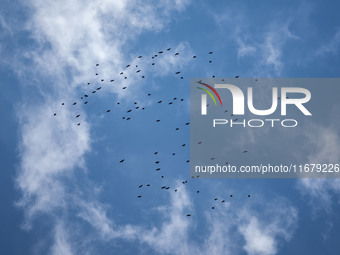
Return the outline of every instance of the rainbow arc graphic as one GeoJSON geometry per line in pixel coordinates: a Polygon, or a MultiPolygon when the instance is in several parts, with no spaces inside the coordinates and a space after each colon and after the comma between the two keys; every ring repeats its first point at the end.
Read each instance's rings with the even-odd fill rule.
{"type": "MultiPolygon", "coordinates": [[[[222,107],[222,102],[220,97],[216,90],[211,86],[207,84],[202,82],[203,81],[200,81],[196,82],[210,89],[217,97],[222,107]]],[[[212,98],[215,104],[216,107],[217,105],[217,103],[213,95],[209,90],[205,89],[206,88],[197,87],[197,89],[203,90],[205,92],[212,98]]]]}

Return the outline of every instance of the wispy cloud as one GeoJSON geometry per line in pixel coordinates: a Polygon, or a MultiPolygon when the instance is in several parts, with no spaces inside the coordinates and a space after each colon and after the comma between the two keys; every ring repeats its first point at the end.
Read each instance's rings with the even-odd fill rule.
{"type": "Polygon", "coordinates": [[[69,237],[67,231],[65,231],[63,224],[64,223],[58,223],[55,225],[54,236],[54,243],[51,250],[51,254],[56,255],[64,254],[66,255],[70,255],[74,254],[72,250],[71,245],[68,240],[69,240],[69,237]]]}
{"type": "MultiPolygon", "coordinates": [[[[256,76],[261,76],[265,77],[274,75],[279,77],[284,69],[283,51],[286,44],[291,40],[299,39],[299,37],[293,34],[289,28],[292,23],[292,19],[288,18],[281,20],[275,20],[269,24],[255,23],[258,21],[253,17],[249,18],[242,4],[237,5],[238,13],[235,13],[230,9],[223,10],[223,13],[213,13],[212,15],[216,23],[220,28],[221,32],[225,34],[226,28],[231,29],[232,33],[231,37],[236,43],[236,47],[237,56],[239,61],[251,59],[251,62],[253,67],[251,75],[256,76]]],[[[227,38],[230,38],[229,33],[227,38]]]]}
{"type": "Polygon", "coordinates": [[[97,197],[89,198],[81,194],[86,193],[87,187],[83,188],[76,184],[75,169],[86,169],[85,155],[91,150],[90,126],[87,121],[85,112],[80,105],[73,108],[66,105],[60,110],[60,100],[71,101],[80,85],[91,78],[94,65],[99,62],[102,66],[102,76],[112,75],[112,69],[118,74],[123,62],[130,62],[128,41],[132,43],[143,31],[159,31],[170,22],[170,15],[183,10],[188,3],[187,0],[134,2],[128,1],[100,1],[95,4],[90,1],[44,1],[36,0],[26,4],[31,14],[27,28],[35,42],[22,53],[24,57],[23,62],[18,61],[15,67],[18,73],[22,73],[26,79],[22,86],[32,85],[33,90],[39,93],[41,101],[22,102],[18,112],[21,139],[19,144],[21,161],[16,180],[17,188],[22,192],[22,198],[16,203],[24,210],[25,216],[24,228],[29,229],[36,218],[44,214],[51,218],[51,229],[55,235],[55,240],[51,250],[51,254],[72,254],[74,251],[67,239],[69,230],[62,226],[69,224],[59,215],[67,215],[69,210],[79,210],[76,216],[100,231],[101,239],[109,239],[115,236],[122,236],[126,238],[133,235],[134,231],[128,225],[119,230],[113,230],[114,224],[106,215],[106,207],[98,201],[97,197]],[[79,127],[75,120],[76,113],[83,117],[79,127]],[[57,117],[52,115],[58,109],[57,117]]]}
{"type": "Polygon", "coordinates": [[[194,211],[186,190],[181,190],[181,197],[179,198],[172,194],[171,202],[165,213],[164,217],[170,220],[165,220],[162,226],[153,229],[148,234],[148,230],[144,230],[142,241],[146,241],[150,246],[161,254],[173,253],[180,254],[220,254],[242,254],[244,249],[248,254],[270,255],[277,254],[282,242],[290,240],[296,228],[298,216],[297,210],[289,202],[282,198],[278,198],[270,203],[261,203],[261,216],[256,208],[260,205],[261,198],[258,198],[258,202],[247,205],[226,204],[213,210],[206,211],[205,224],[207,224],[207,230],[201,232],[201,238],[206,241],[199,243],[191,239],[191,234],[197,224],[193,224],[192,220],[196,219],[196,211],[194,211]],[[186,209],[191,212],[193,218],[184,217],[186,209]]]}
{"type": "MultiPolygon", "coordinates": [[[[307,152],[306,155],[301,155],[301,159],[311,163],[324,164],[335,163],[340,161],[340,138],[337,126],[324,127],[319,125],[313,125],[308,130],[304,130],[304,134],[308,140],[304,152],[307,152]]],[[[339,196],[340,188],[340,179],[309,179],[307,178],[298,180],[298,187],[301,193],[309,199],[309,203],[312,208],[312,216],[317,216],[317,214],[322,212],[331,213],[333,204],[333,196],[339,196]]]]}
{"type": "Polygon", "coordinates": [[[338,54],[340,49],[340,29],[337,29],[332,38],[326,42],[316,51],[316,55],[320,55],[323,56],[329,54],[338,54]]]}

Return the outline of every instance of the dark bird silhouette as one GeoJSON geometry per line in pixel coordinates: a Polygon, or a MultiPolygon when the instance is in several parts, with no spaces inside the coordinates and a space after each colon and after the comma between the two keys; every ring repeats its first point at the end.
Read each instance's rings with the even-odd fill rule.
{"type": "Polygon", "coordinates": [[[179,71],[174,74],[179,74],[181,72],[179,71]]]}
{"type": "Polygon", "coordinates": [[[130,67],[130,65],[129,63],[126,67],[126,68],[130,67]]]}
{"type": "Polygon", "coordinates": [[[138,58],[142,58],[142,56],[138,56],[138,58]]]}
{"type": "Polygon", "coordinates": [[[158,154],[157,150],[155,153],[154,151],[154,155],[157,155],[158,154]]]}
{"type": "Polygon", "coordinates": [[[156,120],[156,122],[160,122],[160,120],[156,120]]]}
{"type": "Polygon", "coordinates": [[[236,76],[235,77],[235,78],[239,78],[239,75],[238,75],[236,76]]]}
{"type": "Polygon", "coordinates": [[[152,65],[155,65],[155,63],[152,63],[152,65]]]}
{"type": "Polygon", "coordinates": [[[137,70],[136,73],[138,73],[142,70],[137,70]]]}
{"type": "Polygon", "coordinates": [[[145,185],[149,187],[151,185],[149,184],[145,185]]]}
{"type": "Polygon", "coordinates": [[[176,130],[179,130],[179,128],[176,128],[176,130]]]}
{"type": "Polygon", "coordinates": [[[189,217],[192,215],[190,214],[185,215],[188,217],[189,217]]]}
{"type": "Polygon", "coordinates": [[[223,203],[226,201],[224,200],[220,201],[223,203]]]}
{"type": "Polygon", "coordinates": [[[86,95],[85,93],[84,97],[88,97],[87,93],[86,95]]]}
{"type": "Polygon", "coordinates": [[[185,125],[189,125],[190,123],[191,122],[187,122],[186,124],[185,122],[185,125]]]}
{"type": "Polygon", "coordinates": [[[233,197],[232,193],[230,196],[231,197],[233,197]]]}
{"type": "Polygon", "coordinates": [[[155,161],[156,164],[159,164],[159,161],[155,161]]]}
{"type": "Polygon", "coordinates": [[[193,56],[193,58],[196,58],[196,56],[193,56]]]}
{"type": "Polygon", "coordinates": [[[163,102],[162,101],[161,99],[159,102],[158,100],[158,104],[163,102]]]}
{"type": "Polygon", "coordinates": [[[76,124],[79,126],[80,126],[80,123],[76,124]]]}
{"type": "Polygon", "coordinates": [[[157,52],[160,54],[161,54],[164,52],[162,51],[157,52]]]}
{"type": "Polygon", "coordinates": [[[136,197],[141,198],[143,197],[140,195],[136,197]]]}
{"type": "Polygon", "coordinates": [[[209,51],[209,54],[213,54],[212,50],[210,53],[209,51]]]}
{"type": "Polygon", "coordinates": [[[172,48],[168,48],[167,51],[170,51],[171,49],[172,48]]]}
{"type": "Polygon", "coordinates": [[[249,151],[246,150],[244,151],[243,152],[243,153],[247,153],[249,151]]]}
{"type": "Polygon", "coordinates": [[[79,113],[76,117],[76,118],[80,117],[79,113]]]}
{"type": "Polygon", "coordinates": [[[73,105],[76,105],[76,102],[74,102],[73,105]]]}
{"type": "Polygon", "coordinates": [[[87,104],[88,102],[89,101],[85,101],[84,104],[87,104]]]}
{"type": "Polygon", "coordinates": [[[139,185],[139,188],[142,188],[143,186],[144,185],[139,185]]]}
{"type": "Polygon", "coordinates": [[[122,75],[124,73],[122,72],[119,74],[122,75]]]}
{"type": "Polygon", "coordinates": [[[96,64],[96,66],[99,66],[99,64],[96,64]]]}
{"type": "Polygon", "coordinates": [[[110,80],[110,82],[114,82],[114,80],[110,80]]]}
{"type": "Polygon", "coordinates": [[[175,53],[175,56],[179,55],[179,53],[175,53]]]}
{"type": "Polygon", "coordinates": [[[121,162],[119,163],[123,163],[125,160],[125,159],[123,159],[119,161],[121,162]]]}
{"type": "Polygon", "coordinates": [[[97,90],[100,90],[101,88],[102,87],[98,87],[97,90]]]}
{"type": "Polygon", "coordinates": [[[214,199],[215,201],[219,199],[217,198],[214,199]]]}
{"type": "Polygon", "coordinates": [[[124,87],[121,89],[126,89],[128,87],[124,87]]]}
{"type": "Polygon", "coordinates": [[[248,199],[250,196],[251,195],[248,195],[248,199]]]}
{"type": "Polygon", "coordinates": [[[215,209],[215,207],[212,207],[212,209],[215,209]]]}
{"type": "Polygon", "coordinates": [[[182,147],[186,146],[186,144],[182,144],[182,147]]]}
{"type": "Polygon", "coordinates": [[[111,111],[109,110],[105,111],[108,113],[111,111]]]}
{"type": "Polygon", "coordinates": [[[61,104],[64,105],[64,103],[61,104]]]}
{"type": "Polygon", "coordinates": [[[58,114],[54,113],[54,117],[55,116],[58,114]]]}
{"type": "Polygon", "coordinates": [[[161,168],[158,168],[154,171],[160,171],[161,168]]]}
{"type": "Polygon", "coordinates": [[[93,94],[97,92],[96,91],[92,91],[93,94]]]}

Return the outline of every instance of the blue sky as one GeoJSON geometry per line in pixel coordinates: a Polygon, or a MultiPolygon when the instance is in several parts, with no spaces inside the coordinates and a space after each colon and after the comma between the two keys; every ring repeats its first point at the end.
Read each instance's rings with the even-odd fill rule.
{"type": "MultiPolygon", "coordinates": [[[[0,254],[238,254],[247,255],[298,254],[339,254],[340,248],[338,241],[340,234],[339,200],[340,184],[338,180],[257,179],[206,179],[190,180],[189,175],[189,148],[180,145],[189,143],[189,95],[190,77],[235,77],[339,77],[340,35],[339,3],[335,1],[203,1],[177,0],[149,1],[66,1],[11,1],[5,0],[0,2],[0,68],[1,80],[0,109],[2,118],[1,133],[1,166],[0,191],[1,203],[0,254]],[[89,103],[85,106],[79,96],[89,94],[89,103]],[[155,171],[155,161],[160,161],[161,172],[155,171]],[[214,202],[216,196],[219,200],[229,198],[226,204],[214,202]],[[165,51],[155,59],[150,58],[160,50],[165,51]],[[172,186],[168,191],[159,189],[163,185],[172,186]],[[175,75],[175,71],[181,71],[182,79],[175,75]],[[121,71],[125,72],[129,79],[122,78],[121,71]],[[136,65],[143,71],[136,74],[136,65]],[[96,94],[90,93],[101,85],[96,94]],[[121,119],[130,115],[132,120],[121,119]],[[124,67],[131,63],[130,70],[124,67]],[[135,109],[136,105],[146,109],[135,109]]],[[[314,159],[340,162],[339,116],[336,107],[322,122],[304,132],[308,138],[299,154],[302,160],[314,159]]],[[[256,149],[256,143],[242,141],[245,145],[256,149]]]]}

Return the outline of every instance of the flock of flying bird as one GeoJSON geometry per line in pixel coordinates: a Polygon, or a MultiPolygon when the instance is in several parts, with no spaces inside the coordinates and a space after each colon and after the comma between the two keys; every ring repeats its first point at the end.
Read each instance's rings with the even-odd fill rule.
{"type": "MultiPolygon", "coordinates": [[[[96,81],[94,82],[95,88],[89,90],[80,96],[80,101],[76,101],[69,103],[75,106],[81,103],[85,105],[88,105],[90,101],[89,100],[94,94],[98,93],[103,90],[105,80],[103,78],[99,78],[100,76],[99,70],[100,64],[98,63],[94,66],[96,66],[96,71],[95,73],[96,81]],[[95,85],[99,83],[103,85],[95,85]]],[[[132,69],[134,68],[133,72],[139,76],[139,78],[144,79],[145,75],[142,70],[138,64],[127,64],[124,71],[119,72],[119,77],[117,72],[117,76],[120,78],[120,82],[122,82],[128,78],[127,73],[131,73],[132,69]]],[[[144,111],[145,107],[140,105],[136,102],[134,102],[132,107],[126,111],[126,116],[122,116],[121,118],[126,121],[131,120],[131,115],[128,114],[134,111],[144,111]]],[[[171,48],[167,48],[166,50],[162,50],[155,54],[151,58],[151,65],[154,66],[157,64],[157,59],[161,55],[166,53],[171,54],[171,48]]],[[[173,97],[167,104],[172,105],[176,102],[183,102],[184,98],[173,97]]],[[[173,73],[180,79],[184,79],[184,77],[181,70],[178,70],[173,73]]],[[[155,170],[157,172],[161,171],[160,161],[156,159],[155,163],[157,167],[155,170]]],[[[146,187],[150,187],[152,185],[149,183],[147,184],[140,184],[137,189],[142,189],[146,187]]],[[[169,190],[172,188],[167,185],[163,185],[159,188],[162,190],[169,190]]],[[[153,101],[158,104],[164,104],[166,100],[162,99],[153,101]]],[[[222,199],[214,198],[214,202],[220,200],[223,205],[226,201],[226,198],[222,199]]],[[[188,180],[184,180],[180,185],[186,185],[188,182],[188,180]]],[[[80,119],[81,115],[76,113],[75,119],[80,119]]],[[[88,82],[86,87],[91,88],[91,82],[88,82]]],[[[180,52],[174,52],[174,56],[180,55],[180,52]]],[[[125,91],[128,86],[124,86],[120,88],[125,91]]],[[[191,122],[187,122],[183,124],[188,127],[191,122]]],[[[109,79],[110,84],[116,81],[113,79],[109,79]]],[[[196,176],[191,176],[192,179],[201,177],[198,175],[196,176]]],[[[197,55],[193,55],[191,59],[197,59],[197,55]]],[[[138,56],[137,59],[142,60],[144,56],[138,56]]],[[[124,163],[126,159],[121,159],[119,163],[124,163]]],[[[180,189],[175,187],[174,192],[178,192],[180,189]]],[[[208,55],[210,56],[214,53],[209,50],[208,55]]],[[[106,109],[107,114],[111,112],[111,109],[106,109]]],[[[151,93],[147,93],[147,97],[152,97],[151,93]]],[[[141,198],[143,197],[140,193],[136,198],[141,198]]],[[[214,210],[216,205],[213,205],[210,209],[214,210]]],[[[65,106],[65,102],[61,102],[61,106],[65,106]]],[[[81,122],[76,122],[76,125],[80,126],[81,122]]],[[[153,154],[158,156],[158,150],[153,154]]],[[[196,190],[196,193],[199,194],[201,190],[196,190]]],[[[187,145],[184,143],[180,146],[184,147],[187,145]]],[[[156,119],[155,122],[160,122],[160,119],[156,119]]],[[[186,214],[186,216],[190,217],[191,213],[186,214]]],[[[212,63],[211,58],[207,63],[212,63]]],[[[176,127],[176,132],[181,128],[176,127]]],[[[202,145],[202,140],[197,143],[202,145]]],[[[161,177],[163,179],[166,177],[162,174],[161,177]]],[[[230,193],[229,196],[231,198],[234,196],[230,193]]],[[[172,153],[172,157],[176,155],[175,153],[172,153]]],[[[120,102],[116,102],[117,105],[120,105],[120,102]]],[[[211,78],[216,78],[213,74],[211,78]]],[[[57,116],[57,112],[52,115],[57,116]]],[[[186,163],[189,163],[189,160],[186,160],[186,163]]],[[[235,78],[239,78],[238,74],[235,78]]],[[[243,153],[247,153],[246,149],[243,153]]],[[[226,109],[225,112],[229,112],[226,109]]],[[[211,160],[215,160],[212,157],[211,160]]],[[[247,196],[250,198],[250,195],[247,196]]]]}

